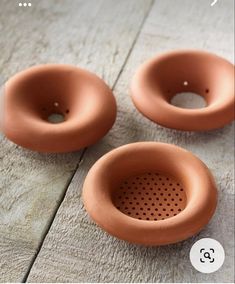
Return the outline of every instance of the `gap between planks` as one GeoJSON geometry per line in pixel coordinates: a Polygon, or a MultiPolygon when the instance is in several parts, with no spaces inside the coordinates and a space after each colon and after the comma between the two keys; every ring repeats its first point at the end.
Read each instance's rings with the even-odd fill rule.
{"type": "MultiPolygon", "coordinates": [[[[24,277],[23,278],[22,283],[26,283],[31,270],[38,256],[43,245],[45,239],[50,230],[58,211],[65,198],[68,189],[71,183],[85,156],[86,152],[88,148],[84,148],[82,152],[78,163],[73,173],[66,186],[62,196],[58,203],[58,206],[56,207],[47,229],[46,230],[40,242],[37,250],[31,261],[27,270],[24,277]]],[[[142,21],[140,25],[140,27],[135,37],[128,53],[121,67],[116,79],[113,84],[111,89],[114,90],[124,69],[133,50],[139,37],[145,22],[152,9],[154,1],[155,0],[152,0],[150,4],[149,8],[142,21]]]]}

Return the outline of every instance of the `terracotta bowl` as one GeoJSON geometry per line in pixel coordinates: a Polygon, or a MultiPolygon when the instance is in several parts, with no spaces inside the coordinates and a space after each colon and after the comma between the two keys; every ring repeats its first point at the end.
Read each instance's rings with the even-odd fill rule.
{"type": "Polygon", "coordinates": [[[107,232],[116,237],[130,242],[147,245],[162,245],[179,242],[199,232],[210,220],[215,210],[217,201],[217,192],[213,177],[205,164],[191,153],[174,145],[151,142],[141,142],[123,146],[110,152],[97,161],[88,174],[85,180],[83,190],[83,199],[86,210],[94,221],[107,232]]]}
{"type": "Polygon", "coordinates": [[[136,73],[132,81],[130,89],[132,99],[137,109],[145,116],[151,120],[165,127],[182,130],[199,131],[214,129],[222,127],[234,120],[234,67],[231,63],[220,57],[206,52],[185,50],[187,51],[179,51],[169,52],[155,57],[142,65],[136,73]],[[197,109],[185,109],[177,107],[171,104],[171,100],[177,93],[192,92],[201,95],[205,100],[207,104],[205,108],[197,109]]]}
{"type": "Polygon", "coordinates": [[[100,78],[89,72],[73,66],[65,65],[41,65],[26,70],[17,74],[8,81],[5,86],[3,123],[1,127],[6,136],[15,143],[24,147],[41,152],[62,152],[75,151],[94,143],[106,134],[113,124],[116,117],[116,103],[112,92],[109,88],[100,78]],[[52,123],[47,120],[52,113],[63,117],[62,123],[52,123]]]}

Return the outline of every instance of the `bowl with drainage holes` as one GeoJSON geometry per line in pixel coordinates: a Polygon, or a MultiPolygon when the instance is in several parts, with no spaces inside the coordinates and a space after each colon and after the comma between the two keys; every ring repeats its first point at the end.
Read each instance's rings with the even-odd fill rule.
{"type": "Polygon", "coordinates": [[[193,50],[177,50],[158,55],[144,63],[139,67],[132,80],[130,87],[130,93],[134,104],[139,111],[145,116],[156,123],[169,128],[188,131],[202,131],[220,128],[234,120],[234,65],[225,59],[214,54],[203,51],[193,50]],[[181,104],[178,103],[181,96],[181,104]]]}
{"type": "Polygon", "coordinates": [[[88,213],[95,222],[108,233],[120,239],[143,245],[164,245],[179,242],[196,234],[207,224],[212,217],[216,208],[217,200],[217,191],[213,176],[205,164],[191,153],[175,145],[153,142],[140,142],[126,145],[111,151],[99,159],[90,170],[85,180],[83,188],[83,202],[88,213]]]}
{"type": "Polygon", "coordinates": [[[9,79],[5,85],[3,100],[3,115],[0,122],[1,129],[9,139],[19,145],[29,149],[41,152],[66,152],[75,151],[95,143],[107,133],[114,123],[116,116],[116,102],[111,90],[100,78],[86,70],[74,66],[55,64],[47,64],[32,67],[26,70],[20,72],[9,79]]]}

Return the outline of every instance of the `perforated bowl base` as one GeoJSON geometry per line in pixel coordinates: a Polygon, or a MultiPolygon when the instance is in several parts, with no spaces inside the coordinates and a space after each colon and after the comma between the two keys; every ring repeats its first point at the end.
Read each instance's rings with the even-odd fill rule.
{"type": "Polygon", "coordinates": [[[141,220],[155,221],[167,219],[177,215],[185,208],[187,201],[184,189],[178,180],[172,177],[164,174],[156,173],[151,173],[147,173],[132,177],[129,178],[120,184],[114,194],[113,199],[114,204],[120,211],[129,216],[141,220]]]}

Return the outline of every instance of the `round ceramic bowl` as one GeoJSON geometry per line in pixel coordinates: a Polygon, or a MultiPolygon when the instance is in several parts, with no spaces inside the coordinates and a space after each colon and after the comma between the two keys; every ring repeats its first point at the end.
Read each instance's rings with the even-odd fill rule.
{"type": "Polygon", "coordinates": [[[147,245],[162,245],[179,242],[199,232],[210,220],[215,210],[217,201],[217,192],[213,177],[205,164],[191,153],[174,145],[152,142],[141,142],[123,146],[110,152],[97,161],[88,174],[85,180],[83,190],[83,199],[86,210],[94,221],[107,232],[116,237],[130,242],[147,245]]]}
{"type": "Polygon", "coordinates": [[[65,65],[49,65],[51,64],[33,67],[19,73],[12,77],[5,85],[3,122],[1,127],[6,136],[15,143],[24,147],[41,152],[66,152],[78,150],[94,143],[106,134],[113,124],[116,117],[116,102],[111,90],[102,80],[95,75],[85,70],[73,66],[65,65]],[[50,121],[50,116],[62,117],[59,123],[52,123],[57,121],[50,121]]]}
{"type": "Polygon", "coordinates": [[[201,51],[184,50],[165,53],[161,55],[157,56],[143,64],[136,73],[132,81],[130,89],[132,99],[137,109],[145,116],[151,120],[165,127],[181,130],[196,131],[201,131],[220,128],[234,120],[234,66],[229,62],[224,59],[213,54],[201,51]],[[206,102],[206,107],[198,109],[186,109],[175,106],[171,104],[171,99],[178,93],[192,92],[202,96],[206,102]]]}

